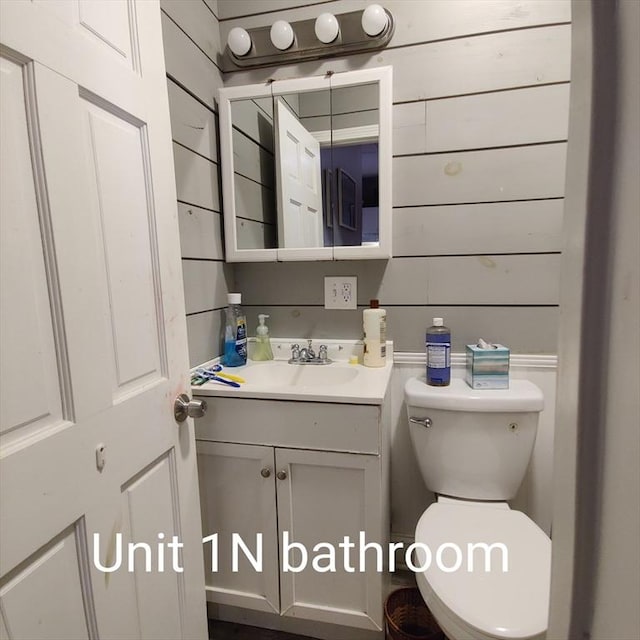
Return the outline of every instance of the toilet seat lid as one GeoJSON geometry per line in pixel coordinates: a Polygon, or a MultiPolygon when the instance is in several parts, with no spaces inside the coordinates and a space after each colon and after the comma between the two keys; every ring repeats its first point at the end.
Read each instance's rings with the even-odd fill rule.
{"type": "MultiPolygon", "coordinates": [[[[523,513],[505,508],[504,504],[457,502],[455,503],[435,503],[424,512],[416,528],[415,541],[428,547],[432,555],[431,565],[423,573],[430,588],[445,606],[461,620],[485,634],[505,638],[530,638],[544,633],[548,626],[551,556],[551,541],[541,529],[523,513]],[[496,546],[491,553],[491,571],[485,572],[485,552],[478,546],[472,555],[468,553],[468,543],[490,545],[501,542],[507,550],[507,571],[503,572],[502,552],[496,546]],[[441,546],[440,557],[445,569],[452,569],[460,556],[463,562],[458,570],[447,572],[438,567],[437,558],[441,546]],[[468,571],[470,558],[472,571],[468,571]]],[[[427,559],[426,551],[417,547],[416,567],[424,566],[427,559]]]]}

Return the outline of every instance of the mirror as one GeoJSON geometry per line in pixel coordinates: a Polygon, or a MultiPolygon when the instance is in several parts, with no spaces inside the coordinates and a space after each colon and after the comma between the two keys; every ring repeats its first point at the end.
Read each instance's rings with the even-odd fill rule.
{"type": "Polygon", "coordinates": [[[220,89],[220,119],[226,252],[228,261],[311,260],[387,258],[391,253],[391,70],[387,67],[297,80],[276,81],[269,84],[220,89]]]}

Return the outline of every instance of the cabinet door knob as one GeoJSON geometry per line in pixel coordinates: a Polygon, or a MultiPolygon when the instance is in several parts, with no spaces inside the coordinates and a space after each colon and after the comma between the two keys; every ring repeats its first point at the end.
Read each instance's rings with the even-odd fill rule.
{"type": "Polygon", "coordinates": [[[287,478],[287,474],[285,470],[281,470],[277,472],[276,476],[278,480],[284,480],[287,478]]]}
{"type": "Polygon", "coordinates": [[[261,476],[264,478],[269,478],[271,474],[271,469],[267,467],[266,467],[261,470],[261,476]]]}

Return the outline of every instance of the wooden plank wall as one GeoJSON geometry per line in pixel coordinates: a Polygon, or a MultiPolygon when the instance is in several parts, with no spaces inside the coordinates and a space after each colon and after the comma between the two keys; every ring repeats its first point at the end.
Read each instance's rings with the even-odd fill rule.
{"type": "Polygon", "coordinates": [[[219,355],[221,342],[220,338],[227,291],[233,288],[233,270],[224,263],[219,166],[217,91],[224,81],[219,65],[220,43],[216,0],[161,0],[162,21],[178,200],[178,208],[190,359],[192,366],[219,355]]]}
{"type": "MultiPolygon", "coordinates": [[[[361,309],[375,296],[389,312],[388,331],[398,351],[423,351],[424,329],[433,316],[443,316],[453,331],[456,351],[480,336],[505,343],[519,353],[555,353],[569,89],[570,55],[570,0],[388,0],[383,4],[393,13],[396,23],[392,42],[378,53],[224,74],[224,85],[250,84],[266,80],[385,65],[393,65],[393,173],[394,240],[392,260],[324,263],[238,264],[234,268],[237,289],[243,293],[251,334],[257,312],[269,313],[274,336],[360,338],[362,331],[361,309]],[[323,309],[323,277],[327,275],[358,275],[358,311],[328,311],[323,309]]],[[[263,0],[259,3],[241,0],[218,0],[221,43],[233,26],[265,26],[280,18],[292,21],[314,17],[322,10],[337,13],[363,8],[369,2],[356,0],[326,2],[263,0]]]]}

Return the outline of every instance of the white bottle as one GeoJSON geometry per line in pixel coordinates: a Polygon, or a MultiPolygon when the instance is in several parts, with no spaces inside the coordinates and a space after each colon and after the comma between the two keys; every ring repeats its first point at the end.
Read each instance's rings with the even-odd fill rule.
{"type": "Polygon", "coordinates": [[[379,302],[376,298],[370,301],[370,308],[363,311],[364,345],[364,352],[363,365],[371,367],[383,367],[386,363],[386,310],[379,308],[379,302]]]}

